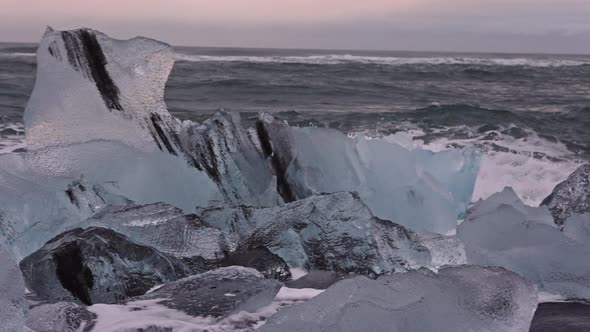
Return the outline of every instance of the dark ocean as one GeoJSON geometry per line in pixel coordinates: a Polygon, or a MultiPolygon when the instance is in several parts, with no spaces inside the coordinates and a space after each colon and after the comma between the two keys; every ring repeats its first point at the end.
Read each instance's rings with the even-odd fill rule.
{"type": "MultiPolygon", "coordinates": [[[[473,145],[481,149],[485,156],[475,197],[483,197],[505,185],[513,185],[524,201],[536,203],[579,164],[590,158],[590,55],[479,54],[367,51],[298,50],[176,47],[177,60],[167,85],[165,98],[170,112],[182,119],[201,121],[218,109],[241,112],[244,125],[248,127],[260,112],[273,112],[293,125],[331,127],[353,136],[358,134],[385,139],[410,147],[423,147],[435,150],[473,145]]],[[[36,46],[29,44],[0,44],[0,133],[3,152],[24,148],[21,116],[34,83],[36,46]]]]}

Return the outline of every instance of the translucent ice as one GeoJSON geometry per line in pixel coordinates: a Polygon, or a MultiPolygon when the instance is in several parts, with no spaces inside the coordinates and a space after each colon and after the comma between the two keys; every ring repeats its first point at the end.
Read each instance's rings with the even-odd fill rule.
{"type": "Polygon", "coordinates": [[[224,258],[227,253],[235,249],[222,231],[207,224],[194,215],[185,215],[182,210],[163,203],[144,205],[108,206],[78,226],[83,227],[103,227],[111,229],[128,237],[138,243],[150,246],[162,252],[181,258],[189,258],[197,256],[210,260],[216,260],[224,258]]]}
{"type": "Polygon", "coordinates": [[[180,136],[188,158],[196,167],[205,171],[218,185],[226,201],[235,204],[239,204],[259,206],[269,206],[276,205],[282,202],[282,198],[277,194],[277,185],[272,169],[257,146],[257,137],[251,135],[241,126],[239,114],[219,111],[201,125],[184,122],[186,128],[180,136]]]}
{"type": "Polygon", "coordinates": [[[19,269],[11,256],[0,245],[0,332],[21,332],[24,323],[25,313],[28,308],[25,298],[25,286],[23,278],[19,269]]]}
{"type": "Polygon", "coordinates": [[[199,216],[208,223],[225,231],[232,240],[244,247],[267,247],[270,251],[279,256],[292,268],[329,270],[376,275],[393,271],[404,271],[411,268],[430,264],[430,254],[414,232],[392,222],[376,218],[356,194],[346,192],[314,196],[278,207],[264,208],[241,207],[229,208],[212,208],[199,211],[199,216]]]}
{"type": "Polygon", "coordinates": [[[165,84],[174,61],[174,55],[170,45],[146,38],[136,38],[125,41],[112,39],[98,31],[87,29],[60,31],[48,30],[40,42],[37,55],[37,73],[35,86],[24,114],[27,144],[29,151],[51,146],[66,146],[71,144],[105,140],[117,141],[145,151],[162,150],[173,154],[178,152],[178,141],[173,133],[179,122],[170,116],[166,110],[163,98],[165,84]]]}
{"type": "Polygon", "coordinates": [[[478,170],[478,154],[472,150],[461,150],[445,152],[437,154],[419,150],[409,151],[398,145],[377,141],[369,141],[362,138],[350,139],[338,131],[316,128],[291,128],[265,114],[258,124],[258,134],[262,147],[267,149],[266,154],[269,158],[276,174],[280,193],[287,202],[324,192],[357,191],[362,199],[376,216],[386,219],[394,220],[402,225],[417,230],[425,230],[440,233],[446,233],[455,229],[457,217],[462,215],[471,197],[478,170]]]}
{"type": "Polygon", "coordinates": [[[518,198],[512,189],[508,188],[502,192],[495,194],[483,201],[478,202],[468,214],[466,219],[458,228],[457,236],[464,242],[468,264],[500,266],[520,274],[538,284],[541,289],[553,294],[558,294],[568,298],[590,298],[590,266],[579,263],[585,261],[590,253],[589,249],[569,238],[557,229],[547,208],[534,208],[524,205],[518,198]]]}
{"type": "Polygon", "coordinates": [[[399,273],[380,277],[376,280],[358,277],[341,281],[308,302],[281,310],[267,321],[258,331],[265,332],[285,331],[296,332],[325,332],[370,331],[376,332],[431,331],[472,331],[489,332],[504,331],[508,332],[528,331],[537,303],[537,293],[535,288],[530,282],[514,273],[500,268],[488,268],[473,266],[444,267],[437,274],[425,269],[404,273],[399,273]]]}
{"type": "Polygon", "coordinates": [[[578,214],[570,216],[565,223],[563,230],[563,233],[567,236],[575,240],[579,243],[589,248],[590,248],[590,213],[582,214],[583,215],[578,214]]]}

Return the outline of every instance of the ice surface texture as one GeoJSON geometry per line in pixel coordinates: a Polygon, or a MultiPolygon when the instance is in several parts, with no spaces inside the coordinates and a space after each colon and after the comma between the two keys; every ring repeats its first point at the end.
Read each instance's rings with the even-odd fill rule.
{"type": "Polygon", "coordinates": [[[25,284],[21,272],[11,256],[0,245],[0,332],[21,332],[24,324],[25,316],[28,306],[25,300],[25,284]]]}
{"type": "Polygon", "coordinates": [[[85,331],[90,330],[93,324],[93,320],[97,318],[95,314],[91,313],[82,306],[72,302],[57,302],[59,303],[45,304],[33,308],[27,313],[26,322],[26,326],[34,331],[43,332],[75,332],[80,331],[81,327],[85,331]]]}
{"type": "Polygon", "coordinates": [[[590,163],[580,167],[564,181],[556,186],[552,193],[540,204],[543,206],[547,206],[550,210],[555,219],[556,225],[563,225],[567,218],[574,214],[590,213],[590,163]]]}
{"type": "Polygon", "coordinates": [[[91,218],[78,225],[82,228],[91,226],[108,228],[126,236],[138,243],[152,247],[161,252],[180,258],[189,258],[198,256],[208,260],[217,260],[225,258],[227,253],[235,249],[222,231],[211,226],[193,214],[185,215],[183,211],[170,205],[162,203],[143,205],[110,206],[103,209],[91,218]]]}
{"type": "Polygon", "coordinates": [[[153,292],[135,299],[138,300],[146,300],[157,299],[158,303],[167,307],[182,311],[189,315],[193,316],[222,318],[241,311],[253,312],[271,303],[281,286],[278,281],[264,278],[264,276],[255,270],[238,266],[233,266],[218,269],[189,277],[167,284],[153,292]]]}
{"type": "Polygon", "coordinates": [[[467,216],[466,220],[458,227],[457,236],[463,241],[467,255],[468,264],[500,266],[520,274],[534,282],[543,290],[569,298],[590,298],[590,266],[584,263],[590,253],[587,247],[571,239],[558,230],[549,212],[546,207],[536,208],[526,206],[518,198],[512,189],[508,188],[502,192],[495,194],[483,201],[478,202],[467,216]]]}
{"type": "Polygon", "coordinates": [[[264,332],[287,331],[323,332],[370,331],[378,332],[409,331],[528,331],[537,303],[537,290],[530,282],[516,274],[501,268],[488,268],[473,266],[443,267],[437,274],[425,269],[404,273],[383,276],[375,280],[359,277],[343,280],[308,302],[282,310],[270,318],[258,331],[264,332]]]}
{"type": "Polygon", "coordinates": [[[85,230],[76,229],[62,234],[49,242],[39,250],[21,261],[20,265],[29,289],[38,295],[52,301],[76,301],[88,305],[96,303],[118,303],[130,297],[141,295],[156,285],[181,278],[189,274],[189,268],[177,259],[159,252],[152,248],[134,243],[124,236],[104,228],[89,228],[85,230]]]}
{"type": "Polygon", "coordinates": [[[567,236],[573,239],[579,243],[589,248],[590,248],[590,212],[582,215],[574,215],[568,218],[564,226],[563,233],[567,236]]]}
{"type": "Polygon", "coordinates": [[[395,223],[375,217],[356,194],[344,192],[315,196],[281,206],[268,208],[239,207],[231,208],[209,208],[198,212],[199,216],[208,223],[223,230],[234,241],[246,248],[265,247],[286,261],[290,268],[329,270],[376,275],[393,271],[404,271],[411,268],[430,264],[430,253],[422,244],[415,233],[395,223]]]}

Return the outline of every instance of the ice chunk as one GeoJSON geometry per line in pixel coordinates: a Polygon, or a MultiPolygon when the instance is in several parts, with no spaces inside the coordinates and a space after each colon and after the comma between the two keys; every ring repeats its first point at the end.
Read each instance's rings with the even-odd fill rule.
{"type": "Polygon", "coordinates": [[[178,310],[192,316],[223,318],[235,313],[242,311],[252,312],[271,303],[282,285],[277,280],[265,279],[263,275],[253,269],[235,266],[218,269],[189,277],[167,284],[153,292],[138,298],[135,300],[148,300],[157,299],[158,303],[167,307],[178,310]]]}
{"type": "Polygon", "coordinates": [[[100,32],[88,28],[68,31],[51,31],[45,34],[40,42],[37,55],[37,71],[36,82],[24,115],[28,150],[34,150],[51,146],[65,146],[73,144],[103,140],[117,141],[145,151],[162,150],[176,155],[180,149],[178,137],[174,133],[181,124],[166,111],[163,98],[165,84],[174,62],[174,52],[168,44],[145,38],[136,38],[125,41],[112,39],[100,32]]]}
{"type": "Polygon", "coordinates": [[[266,247],[258,247],[256,248],[239,248],[220,263],[221,266],[241,266],[255,269],[267,278],[276,279],[280,281],[285,281],[290,280],[292,276],[288,266],[283,259],[269,251],[266,247]]]}
{"type": "Polygon", "coordinates": [[[226,232],[231,239],[246,248],[267,247],[270,251],[279,256],[292,268],[329,270],[377,275],[393,271],[404,271],[416,266],[427,266],[430,262],[430,254],[419,240],[416,234],[392,222],[376,218],[356,194],[345,192],[333,194],[319,195],[277,207],[265,208],[242,207],[205,209],[198,212],[202,219],[226,232]]]}
{"type": "Polygon", "coordinates": [[[538,284],[540,288],[548,292],[566,297],[590,298],[590,267],[579,263],[586,260],[590,252],[587,248],[569,238],[557,229],[553,223],[549,224],[550,215],[546,208],[532,208],[524,205],[517,197],[512,189],[508,188],[502,192],[495,194],[487,199],[476,204],[463,223],[459,225],[457,235],[464,242],[468,264],[500,266],[520,274],[538,284]]]}
{"type": "Polygon", "coordinates": [[[258,136],[265,154],[269,159],[277,177],[278,191],[287,202],[325,192],[356,191],[375,215],[381,218],[393,220],[404,226],[417,230],[425,230],[440,233],[446,233],[455,229],[457,217],[462,215],[472,194],[479,166],[479,155],[473,150],[451,151],[438,154],[417,150],[409,151],[398,145],[379,141],[369,141],[362,138],[350,139],[343,134],[334,130],[319,128],[291,128],[266,115],[257,124],[258,136]]]}
{"type": "Polygon", "coordinates": [[[580,167],[564,181],[556,186],[552,193],[548,197],[544,199],[541,205],[549,208],[554,218],[556,224],[561,226],[570,215],[577,214],[590,213],[590,163],[580,167]]]}
{"type": "Polygon", "coordinates": [[[528,331],[537,303],[537,293],[535,288],[530,282],[514,273],[498,268],[489,268],[473,266],[443,267],[437,275],[430,271],[423,269],[406,273],[399,273],[380,277],[376,280],[358,277],[341,281],[306,303],[284,309],[273,316],[258,330],[262,332],[287,331],[325,332],[368,331],[380,332],[409,331],[528,331]]]}
{"type": "Polygon", "coordinates": [[[229,113],[219,111],[201,125],[185,122],[185,128],[180,137],[188,157],[196,167],[203,170],[217,183],[227,202],[238,204],[261,206],[272,206],[282,202],[282,198],[278,195],[276,182],[272,169],[255,143],[257,137],[251,135],[241,126],[239,113],[229,113]]]}
{"type": "Polygon", "coordinates": [[[569,217],[565,223],[563,230],[563,233],[570,238],[575,240],[579,243],[589,248],[590,248],[590,213],[585,214],[581,215],[576,214],[569,217]]]}
{"type": "Polygon", "coordinates": [[[64,147],[47,148],[25,154],[26,163],[37,173],[48,176],[56,176],[72,178],[84,177],[89,182],[102,185],[111,192],[128,198],[140,204],[146,204],[160,202],[172,204],[188,212],[194,211],[196,206],[207,206],[213,201],[218,201],[223,199],[216,184],[204,173],[188,165],[185,159],[160,152],[143,152],[117,142],[94,142],[82,144],[75,144],[64,147]]]}
{"type": "Polygon", "coordinates": [[[20,265],[26,280],[27,287],[38,295],[52,301],[75,301],[88,305],[95,303],[117,303],[133,296],[142,295],[155,285],[181,278],[189,274],[189,268],[179,260],[161,253],[152,248],[134,243],[124,236],[105,228],[89,228],[85,230],[79,228],[64,233],[53,239],[39,250],[21,261],[20,265]]]}
{"type": "Polygon", "coordinates": [[[125,204],[130,201],[123,197],[108,192],[102,186],[90,183],[84,179],[74,179],[52,176],[45,176],[34,172],[21,154],[0,155],[0,213],[2,220],[0,224],[0,240],[12,253],[19,260],[39,248],[48,240],[70,227],[91,216],[97,211],[109,204],[125,204]]]}
{"type": "Polygon", "coordinates": [[[432,261],[431,266],[434,268],[438,268],[447,265],[462,265],[467,263],[467,259],[465,249],[462,241],[455,236],[444,236],[439,234],[425,233],[420,233],[419,236],[422,242],[429,250],[432,256],[432,261]]]}
{"type": "Polygon", "coordinates": [[[92,321],[97,318],[96,314],[90,312],[82,306],[72,302],[59,302],[51,304],[44,304],[33,308],[27,313],[26,322],[26,326],[34,331],[45,332],[75,332],[91,328],[93,323],[92,321]]]}
{"type": "Polygon", "coordinates": [[[11,256],[0,245],[0,331],[5,332],[20,332],[24,324],[25,316],[28,306],[25,300],[25,286],[21,272],[11,256]]]}
{"type": "Polygon", "coordinates": [[[162,203],[156,203],[147,205],[110,206],[103,209],[91,218],[81,223],[78,227],[104,227],[115,231],[128,237],[135,242],[152,247],[161,252],[172,255],[178,258],[190,258],[198,256],[208,260],[217,260],[225,258],[227,253],[235,249],[222,231],[209,225],[193,214],[186,215],[178,208],[162,203]]]}

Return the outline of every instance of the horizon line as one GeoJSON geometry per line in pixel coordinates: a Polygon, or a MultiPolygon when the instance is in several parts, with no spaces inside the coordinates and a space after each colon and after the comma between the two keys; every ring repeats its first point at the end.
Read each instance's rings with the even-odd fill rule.
{"type": "MultiPolygon", "coordinates": [[[[590,56],[590,53],[542,52],[520,51],[482,51],[428,50],[417,50],[385,49],[361,49],[339,48],[309,48],[287,47],[259,47],[237,46],[217,46],[195,45],[175,45],[162,41],[175,48],[198,48],[221,49],[238,49],[261,50],[288,50],[311,51],[327,51],[350,52],[389,52],[412,53],[427,53],[468,54],[478,54],[519,55],[536,55],[559,56],[590,56]]],[[[0,41],[0,44],[19,44],[38,45],[40,42],[12,41],[0,41]]],[[[136,37],[142,37],[157,40],[153,38],[141,36],[136,37]]],[[[124,41],[129,39],[120,39],[124,41]]]]}

